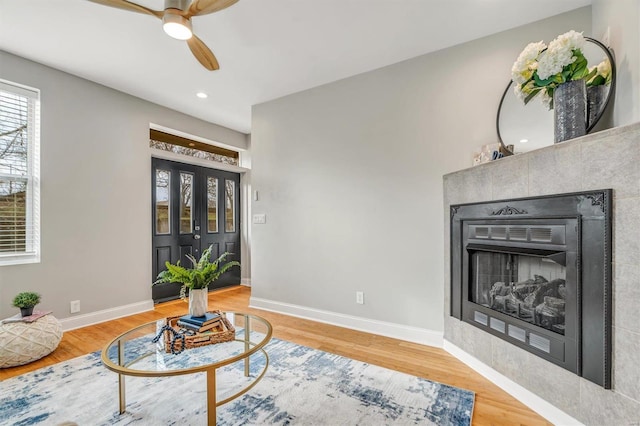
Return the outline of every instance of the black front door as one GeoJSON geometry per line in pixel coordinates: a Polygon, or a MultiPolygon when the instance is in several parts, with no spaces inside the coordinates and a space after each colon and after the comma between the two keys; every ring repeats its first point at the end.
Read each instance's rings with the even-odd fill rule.
{"type": "MultiPolygon", "coordinates": [[[[225,252],[231,253],[226,260],[240,260],[240,178],[238,173],[222,171],[173,161],[153,158],[152,163],[152,188],[153,244],[152,272],[154,281],[158,273],[165,269],[165,261],[176,263],[179,259],[181,266],[190,267],[192,262],[185,255],[192,254],[197,260],[207,247],[212,246],[212,260],[225,252]]],[[[179,298],[180,283],[153,285],[152,296],[155,303],[179,298]]],[[[232,268],[225,275],[209,286],[209,290],[240,283],[240,268],[232,268]]]]}

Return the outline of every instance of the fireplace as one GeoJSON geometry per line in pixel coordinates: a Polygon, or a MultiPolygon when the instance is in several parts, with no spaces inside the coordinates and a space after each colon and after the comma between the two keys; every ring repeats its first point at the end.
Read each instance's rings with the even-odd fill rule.
{"type": "Polygon", "coordinates": [[[451,206],[451,315],[607,388],[611,388],[611,238],[611,189],[588,192],[451,206]]]}

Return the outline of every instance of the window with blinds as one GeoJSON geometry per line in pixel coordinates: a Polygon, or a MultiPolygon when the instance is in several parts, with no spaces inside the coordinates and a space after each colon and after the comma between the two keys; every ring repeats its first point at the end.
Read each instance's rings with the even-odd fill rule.
{"type": "Polygon", "coordinates": [[[40,262],[39,176],[39,91],[0,79],[0,265],[40,262]]]}

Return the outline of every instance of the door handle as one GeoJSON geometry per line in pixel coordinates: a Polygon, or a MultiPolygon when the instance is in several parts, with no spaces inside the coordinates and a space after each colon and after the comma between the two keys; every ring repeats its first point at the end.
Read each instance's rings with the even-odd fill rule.
{"type": "Polygon", "coordinates": [[[195,240],[196,239],[197,240],[201,238],[202,237],[198,234],[194,234],[193,236],[195,240]]]}

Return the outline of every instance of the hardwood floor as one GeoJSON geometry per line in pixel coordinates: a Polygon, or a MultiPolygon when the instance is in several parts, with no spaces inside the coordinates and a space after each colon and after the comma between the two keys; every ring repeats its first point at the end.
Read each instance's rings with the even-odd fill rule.
{"type": "MultiPolygon", "coordinates": [[[[238,286],[209,293],[209,304],[211,308],[252,312],[269,320],[273,326],[273,336],[281,339],[387,368],[474,391],[476,396],[473,418],[473,425],[551,425],[547,421],[502,390],[442,349],[412,343],[270,312],[249,308],[250,288],[238,286]]],[[[59,346],[51,355],[27,365],[0,370],[0,381],[12,377],[69,359],[99,350],[117,335],[135,326],[161,318],[184,314],[188,306],[182,301],[173,301],[157,305],[151,311],[66,332],[59,346]]]]}

